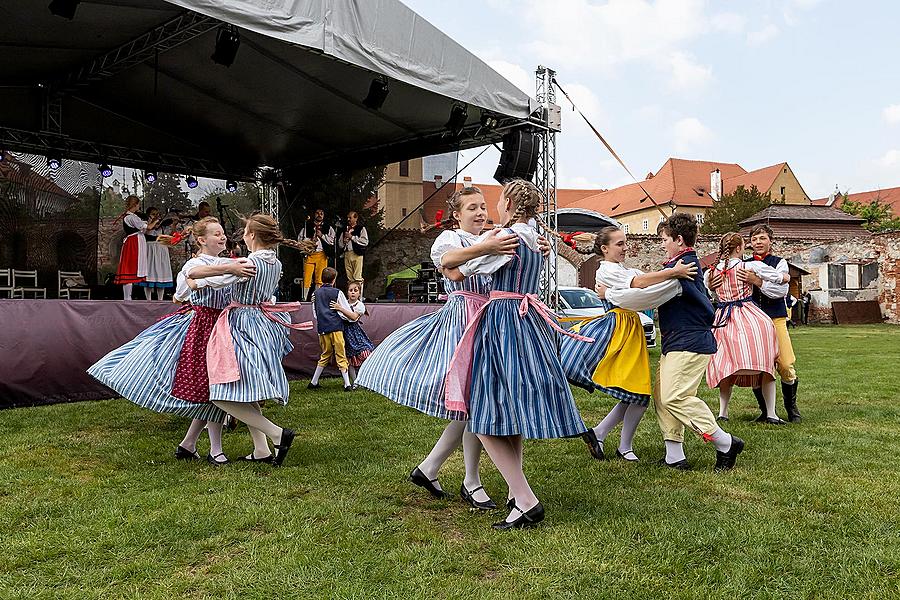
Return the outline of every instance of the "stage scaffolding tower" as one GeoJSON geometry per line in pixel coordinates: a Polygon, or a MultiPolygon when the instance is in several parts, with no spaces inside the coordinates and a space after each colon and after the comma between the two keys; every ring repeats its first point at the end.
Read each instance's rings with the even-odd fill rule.
{"type": "Polygon", "coordinates": [[[280,224],[279,184],[280,172],[270,167],[261,167],[257,172],[257,183],[259,188],[260,198],[260,213],[271,215],[280,224]]]}
{"type": "MultiPolygon", "coordinates": [[[[545,200],[542,216],[545,224],[555,232],[557,228],[557,166],[556,135],[561,129],[561,110],[557,104],[554,86],[555,71],[544,66],[538,66],[536,73],[536,99],[541,107],[539,120],[543,123],[540,128],[541,144],[535,176],[535,183],[544,196],[545,200]]],[[[557,254],[555,249],[544,263],[544,268],[541,279],[541,288],[542,300],[555,312],[558,308],[557,254]]],[[[555,247],[555,243],[550,240],[555,247]]]]}

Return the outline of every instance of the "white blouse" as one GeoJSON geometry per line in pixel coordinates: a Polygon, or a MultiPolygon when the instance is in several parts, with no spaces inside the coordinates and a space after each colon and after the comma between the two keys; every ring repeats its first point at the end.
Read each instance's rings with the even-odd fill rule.
{"type": "MultiPolygon", "coordinates": [[[[473,275],[485,275],[492,274],[512,260],[512,255],[486,255],[471,260],[467,262],[459,267],[460,272],[466,277],[473,275]]],[[[539,234],[533,227],[525,223],[515,223],[510,227],[514,232],[518,234],[529,248],[534,251],[539,251],[538,240],[539,234]]],[[[483,241],[490,232],[486,232],[479,237],[478,242],[483,241]]]]}
{"type": "Polygon", "coordinates": [[[643,288],[631,288],[633,278],[644,273],[640,270],[627,268],[620,263],[602,261],[598,267],[597,274],[597,281],[607,287],[606,299],[615,305],[622,308],[635,311],[642,311],[655,308],[682,294],[682,288],[678,279],[672,279],[643,288]]]}

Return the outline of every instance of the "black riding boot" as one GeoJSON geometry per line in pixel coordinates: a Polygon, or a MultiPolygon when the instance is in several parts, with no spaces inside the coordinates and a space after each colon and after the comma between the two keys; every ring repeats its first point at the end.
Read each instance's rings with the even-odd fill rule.
{"type": "Polygon", "coordinates": [[[760,411],[761,414],[754,420],[757,422],[762,422],[766,420],[767,416],[767,410],[764,397],[761,388],[752,388],[753,393],[757,400],[760,411]]]}
{"type": "Polygon", "coordinates": [[[797,406],[797,393],[799,380],[795,379],[794,383],[788,384],[782,381],[781,383],[785,409],[790,422],[795,423],[801,422],[802,418],[797,406]]]}

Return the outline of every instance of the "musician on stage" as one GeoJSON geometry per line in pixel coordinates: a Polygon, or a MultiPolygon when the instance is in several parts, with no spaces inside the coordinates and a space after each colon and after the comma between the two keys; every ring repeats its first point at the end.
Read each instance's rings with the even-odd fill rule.
{"type": "Polygon", "coordinates": [[[322,272],[328,265],[328,259],[326,255],[326,250],[333,249],[335,242],[335,228],[325,225],[325,214],[323,209],[316,209],[313,214],[313,218],[307,221],[306,225],[301,229],[298,239],[301,243],[305,242],[305,252],[308,252],[305,259],[304,270],[303,296],[307,301],[311,301],[314,288],[322,284],[322,272]]]}

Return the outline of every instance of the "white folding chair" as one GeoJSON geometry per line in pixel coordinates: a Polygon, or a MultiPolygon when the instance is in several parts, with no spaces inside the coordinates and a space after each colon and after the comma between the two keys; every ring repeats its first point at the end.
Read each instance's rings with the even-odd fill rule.
{"type": "Polygon", "coordinates": [[[4,269],[0,269],[0,294],[5,294],[6,298],[11,298],[13,290],[11,278],[11,270],[8,268],[4,269]]]}
{"type": "Polygon", "coordinates": [[[37,270],[22,270],[12,269],[13,288],[12,297],[25,299],[27,293],[33,293],[35,299],[39,297],[46,299],[46,288],[39,288],[37,280],[37,270]],[[21,285],[19,280],[31,280],[32,286],[21,285]]]}
{"type": "Polygon", "coordinates": [[[58,298],[63,299],[74,299],[73,296],[80,295],[84,295],[86,299],[90,299],[90,289],[87,285],[81,272],[79,271],[58,271],[58,298]]]}

